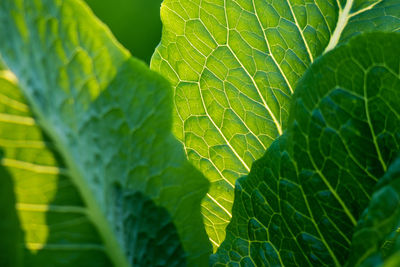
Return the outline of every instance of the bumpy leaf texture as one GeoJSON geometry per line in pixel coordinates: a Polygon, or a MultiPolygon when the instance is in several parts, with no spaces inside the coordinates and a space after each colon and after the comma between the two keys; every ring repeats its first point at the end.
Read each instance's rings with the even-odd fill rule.
{"type": "Polygon", "coordinates": [[[25,97],[16,88],[16,80],[9,71],[3,71],[0,81],[0,145],[4,151],[1,165],[10,176],[15,186],[15,201],[24,235],[25,265],[40,266],[141,266],[205,266],[212,248],[205,232],[199,204],[208,189],[208,181],[187,162],[183,148],[171,133],[172,109],[171,91],[166,81],[129,55],[115,40],[108,30],[80,0],[45,0],[41,1],[1,0],[0,5],[0,40],[0,52],[6,64],[16,76],[25,97]]]}
{"type": "Polygon", "coordinates": [[[164,0],[161,11],[162,22],[164,26],[162,40],[152,59],[151,67],[164,75],[173,84],[175,101],[174,130],[175,134],[184,144],[189,160],[202,171],[211,183],[211,188],[202,204],[208,234],[215,248],[224,240],[226,224],[230,221],[235,180],[239,177],[248,174],[253,161],[261,157],[269,146],[287,127],[287,121],[292,95],[300,78],[313,61],[324,52],[332,49],[352,36],[361,32],[380,31],[398,31],[400,27],[400,2],[396,0],[309,0],[305,1],[285,0],[278,1],[270,0],[164,0]]]}
{"type": "Polygon", "coordinates": [[[385,175],[379,182],[376,191],[372,196],[371,200],[367,208],[363,213],[359,221],[352,240],[352,246],[350,256],[345,266],[358,266],[367,267],[380,266],[385,263],[389,265],[391,261],[395,262],[397,257],[395,253],[399,252],[400,244],[400,157],[398,156],[395,162],[392,163],[385,175]]]}
{"type": "Polygon", "coordinates": [[[2,187],[2,190],[7,190],[8,194],[14,193],[14,202],[10,199],[2,201],[2,207],[10,206],[17,216],[4,216],[19,229],[11,231],[15,233],[22,232],[22,236],[4,236],[10,230],[0,228],[2,239],[0,244],[5,246],[12,242],[17,243],[16,258],[18,264],[6,263],[2,261],[2,266],[65,266],[69,264],[80,266],[109,266],[110,262],[104,251],[104,246],[96,229],[91,222],[87,214],[87,210],[78,192],[69,177],[67,169],[57,153],[53,142],[46,137],[39,126],[16,83],[15,76],[8,70],[2,70],[0,78],[0,146],[3,154],[0,167],[2,184],[9,180],[10,186],[2,187]]]}
{"type": "Polygon", "coordinates": [[[400,148],[400,34],[390,33],[362,34],[348,43],[328,53],[313,64],[300,81],[294,96],[288,130],[272,144],[263,157],[254,163],[249,176],[238,180],[236,186],[232,220],[227,229],[227,236],[216,254],[212,256],[212,263],[217,266],[341,266],[346,262],[354,229],[361,214],[368,204],[377,181],[387,170],[400,148]]]}

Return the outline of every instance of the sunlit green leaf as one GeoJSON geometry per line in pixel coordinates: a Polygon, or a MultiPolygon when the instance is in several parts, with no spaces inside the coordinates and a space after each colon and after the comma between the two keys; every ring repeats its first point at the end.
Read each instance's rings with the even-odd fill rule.
{"type": "Polygon", "coordinates": [[[340,43],[361,32],[380,31],[395,31],[400,29],[400,2],[396,0],[310,0],[306,1],[286,0],[279,1],[267,0],[207,0],[203,1],[165,0],[162,7],[161,16],[164,26],[162,40],[152,59],[151,67],[169,79],[174,89],[175,112],[173,125],[175,134],[184,144],[189,160],[202,171],[211,183],[211,188],[202,204],[208,234],[216,247],[224,240],[226,224],[230,221],[235,180],[239,177],[248,174],[253,161],[261,157],[269,146],[287,127],[287,121],[292,95],[300,78],[312,62],[325,51],[331,50],[340,43]]]}

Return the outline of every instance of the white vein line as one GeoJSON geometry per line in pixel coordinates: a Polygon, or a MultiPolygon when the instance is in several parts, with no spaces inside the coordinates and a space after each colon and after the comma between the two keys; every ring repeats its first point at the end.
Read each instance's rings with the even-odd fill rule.
{"type": "Polygon", "coordinates": [[[222,131],[216,124],[212,118],[209,114],[205,104],[204,102],[203,95],[201,91],[200,85],[199,83],[197,87],[198,87],[202,104],[204,110],[207,116],[213,125],[217,130],[225,142],[235,155],[238,159],[243,165],[248,172],[250,172],[250,168],[249,167],[240,156],[230,143],[222,131]]]}
{"type": "Polygon", "coordinates": [[[226,0],[224,0],[225,8],[224,7],[226,21],[227,29],[227,41],[226,45],[227,47],[246,73],[249,78],[250,78],[256,89],[258,94],[271,117],[278,131],[279,135],[282,135],[282,128],[280,124],[273,113],[270,109],[260,91],[257,84],[254,79],[254,77],[250,74],[231,48],[229,44],[229,27],[226,9],[226,0]]]}
{"type": "Polygon", "coordinates": [[[208,193],[207,192],[207,196],[214,202],[222,209],[223,209],[225,213],[227,213],[230,218],[232,218],[232,214],[224,207],[215,199],[208,193]]]}
{"type": "Polygon", "coordinates": [[[263,33],[264,38],[269,51],[271,57],[273,61],[277,67],[285,81],[288,86],[291,93],[293,94],[294,91],[291,86],[286,76],[278,63],[273,55],[268,39],[265,33],[265,29],[264,29],[260,20],[259,21],[259,16],[257,10],[255,6],[254,0],[252,0],[252,2],[256,18],[257,18],[258,22],[263,33]]]}
{"type": "Polygon", "coordinates": [[[324,52],[325,53],[326,53],[336,47],[337,44],[344,29],[347,24],[350,17],[349,15],[353,2],[353,0],[348,0],[345,5],[344,9],[339,11],[339,16],[337,24],[333,34],[332,34],[329,42],[324,52]]]}
{"type": "Polygon", "coordinates": [[[383,2],[383,0],[379,0],[381,1],[378,1],[374,3],[369,6],[366,7],[355,12],[350,14],[349,16],[350,18],[354,16],[358,15],[373,8],[374,7],[378,4],[382,2],[383,2]]]}
{"type": "MultiPolygon", "coordinates": [[[[266,149],[265,145],[263,144],[259,138],[248,126],[242,118],[233,108],[231,104],[231,98],[230,100],[227,96],[226,99],[228,103],[229,108],[239,119],[249,132],[254,136],[264,149],[266,149]]],[[[217,99],[212,91],[210,89],[210,91],[214,98],[214,100],[222,106],[223,106],[217,99]]],[[[226,92],[225,86],[223,86],[224,88],[225,95],[227,95],[226,92]]],[[[226,82],[232,85],[229,81],[225,80],[224,82],[226,82]]],[[[262,104],[257,101],[254,101],[260,104],[262,104]]],[[[244,95],[247,97],[249,97],[248,96],[242,93],[244,95]]],[[[206,81],[205,81],[206,83],[208,82],[206,81]]],[[[211,87],[209,86],[208,86],[209,88],[211,87]]]]}
{"type": "Polygon", "coordinates": [[[245,72],[246,72],[247,75],[251,80],[253,84],[257,91],[257,92],[263,103],[263,105],[266,109],[271,117],[278,131],[279,135],[282,135],[282,129],[280,124],[271,110],[265,101],[264,97],[263,97],[253,76],[248,72],[246,68],[236,55],[227,42],[227,47],[245,72]]]}
{"type": "Polygon", "coordinates": [[[61,244],[41,243],[40,243],[29,242],[25,243],[26,248],[30,250],[63,250],[67,251],[76,250],[99,250],[104,251],[105,249],[106,248],[102,245],[98,244],[89,244],[91,243],[83,244],[61,244]]]}
{"type": "Polygon", "coordinates": [[[0,113],[0,122],[13,123],[23,125],[32,126],[36,125],[35,121],[33,118],[24,116],[14,115],[7,114],[3,113],[0,113]]]}
{"type": "Polygon", "coordinates": [[[238,159],[243,165],[248,172],[250,172],[250,168],[249,167],[240,156],[230,143],[222,131],[216,124],[212,118],[209,114],[205,104],[202,92],[200,86],[199,82],[197,86],[199,91],[200,97],[204,111],[209,119],[213,125],[217,130],[225,142],[235,155],[238,159]]]}
{"type": "Polygon", "coordinates": [[[320,7],[317,0],[316,2],[315,0],[315,4],[318,9],[319,12],[322,18],[323,18],[326,25],[329,31],[330,35],[332,35],[332,32],[329,24],[320,7]]]}
{"type": "Polygon", "coordinates": [[[170,12],[175,14],[175,15],[181,19],[182,19],[182,21],[186,22],[186,19],[185,19],[178,13],[174,10],[170,8],[170,7],[165,4],[163,4],[162,7],[168,9],[169,12],[170,10],[170,12]]]}
{"type": "Polygon", "coordinates": [[[22,211],[44,212],[48,212],[69,213],[77,213],[86,214],[87,210],[86,208],[78,206],[73,206],[53,205],[40,204],[20,203],[16,203],[16,209],[22,211]]]}
{"type": "Polygon", "coordinates": [[[11,167],[15,168],[22,169],[38,173],[59,175],[60,174],[67,175],[68,173],[67,169],[51,166],[41,165],[23,161],[21,161],[13,159],[6,158],[2,158],[0,162],[0,164],[7,167],[11,167]]]}
{"type": "MultiPolygon", "coordinates": [[[[229,102],[229,107],[232,112],[237,116],[242,123],[253,136],[254,136],[264,149],[266,149],[265,145],[262,142],[259,138],[248,126],[244,121],[236,112],[232,107],[231,105],[231,101],[228,97],[227,100],[228,104],[229,102]]],[[[245,94],[244,94],[239,90],[242,94],[251,100],[261,105],[266,105],[261,95],[255,82],[253,82],[254,85],[259,93],[260,98],[262,99],[263,103],[261,103],[258,101],[251,98],[245,94]]],[[[187,42],[207,60],[208,56],[205,55],[199,51],[195,47],[190,40],[185,37],[187,42]]],[[[211,38],[212,38],[215,44],[218,45],[217,41],[215,40],[213,36],[210,32],[208,28],[204,25],[202,21],[200,20],[206,30],[211,38]]],[[[212,73],[213,72],[206,67],[208,66],[203,65],[203,69],[199,74],[198,72],[199,77],[199,81],[197,82],[200,82],[200,78],[201,78],[204,71],[204,70],[208,70],[212,73]]],[[[211,90],[209,90],[213,96],[216,102],[220,103],[219,102],[215,97],[211,90]]],[[[229,69],[229,67],[219,60],[218,61],[222,64],[228,69],[229,69]]],[[[241,64],[242,68],[246,70],[245,68],[237,58],[237,61],[241,64]]],[[[178,111],[178,115],[181,119],[183,123],[184,122],[181,116],[178,111]]],[[[235,56],[232,50],[227,46],[233,55],[235,56]]],[[[250,74],[248,72],[247,75],[251,78],[250,74]]],[[[184,132],[182,136],[185,136],[184,132]]],[[[224,80],[228,83],[229,81],[224,80]]],[[[177,77],[181,80],[179,76],[177,77]]],[[[182,54],[181,57],[183,58],[182,54]]],[[[201,65],[200,62],[199,65],[201,65]]],[[[176,72],[175,73],[177,76],[176,72]]],[[[224,90],[225,92],[225,87],[224,90]]],[[[275,138],[270,138],[273,139],[275,138]]],[[[185,151],[187,154],[186,150],[185,151]]]]}
{"type": "Polygon", "coordinates": [[[342,10],[343,10],[341,5],[340,0],[336,0],[336,3],[338,7],[340,13],[342,10]]]}
{"type": "MultiPolygon", "coordinates": [[[[168,65],[169,69],[171,69],[175,75],[178,80],[181,80],[181,78],[169,62],[169,61],[162,57],[161,52],[160,54],[159,49],[157,49],[156,52],[162,61],[168,65]]],[[[178,116],[182,123],[182,134],[183,138],[186,136],[185,133],[183,125],[184,125],[184,121],[175,103],[175,96],[173,100],[174,102],[174,108],[178,116]]],[[[185,141],[181,140],[177,138],[178,141],[181,142],[184,147],[185,154],[188,159],[188,154],[186,145],[185,141]]],[[[173,93],[174,97],[176,93],[177,84],[176,84],[172,86],[172,87],[174,91],[173,93]]],[[[158,71],[161,73],[160,69],[161,65],[161,63],[158,71]]]]}
{"type": "Polygon", "coordinates": [[[219,247],[219,244],[210,237],[209,236],[209,240],[213,243],[214,246],[219,247]]]}
{"type": "MultiPolygon", "coordinates": [[[[257,135],[248,127],[247,123],[245,123],[244,119],[242,119],[239,115],[233,108],[231,104],[231,99],[227,98],[229,105],[230,110],[237,116],[242,123],[247,129],[256,139],[263,148],[265,151],[266,149],[266,148],[262,141],[259,139],[258,135],[257,135]]],[[[248,112],[250,111],[246,111],[246,113],[248,112]]],[[[225,91],[225,88],[224,89],[225,91]]],[[[246,114],[245,115],[246,117],[246,114]]]]}
{"type": "MultiPolygon", "coordinates": [[[[211,157],[209,151],[208,152],[208,158],[206,158],[198,154],[197,151],[191,148],[188,148],[193,151],[201,157],[206,160],[210,162],[212,165],[217,171],[221,178],[222,179],[227,183],[233,188],[234,188],[234,185],[225,177],[224,176],[219,169],[211,159],[211,157]]],[[[199,138],[204,138],[199,135],[193,132],[190,132],[199,138]]]]}
{"type": "MultiPolygon", "coordinates": [[[[244,121],[237,113],[233,108],[231,104],[231,99],[227,98],[227,102],[229,103],[229,107],[232,111],[239,119],[242,123],[253,136],[254,136],[264,149],[266,149],[265,145],[261,141],[259,137],[252,131],[244,121]]],[[[211,38],[217,46],[219,45],[217,41],[203,22],[203,21],[200,20],[207,32],[211,38]]],[[[245,94],[239,90],[240,93],[252,101],[253,101],[260,105],[265,105],[265,103],[263,104],[256,100],[245,94]]],[[[202,75],[205,69],[212,73],[213,72],[206,67],[208,66],[203,65],[203,69],[200,73],[199,78],[199,80],[202,75]]],[[[228,69],[229,69],[229,67],[225,65],[226,64],[218,59],[216,59],[228,69]]],[[[185,39],[190,43],[193,47],[193,45],[189,39],[185,39]]],[[[230,83],[233,86],[230,82],[225,79],[224,82],[230,83]]],[[[227,46],[230,50],[232,54],[234,54],[232,50],[227,46]]],[[[208,56],[203,55],[206,59],[207,61],[208,56]]],[[[253,83],[257,89],[258,91],[257,85],[253,83]]],[[[262,101],[264,102],[262,97],[259,95],[260,96],[262,101]]],[[[215,97],[213,98],[219,103],[215,97]]],[[[214,96],[213,92],[211,94],[214,96]]],[[[224,90],[225,92],[225,88],[224,86],[224,90]]],[[[249,73],[248,76],[250,76],[249,73]]],[[[226,97],[226,92],[225,95],[226,97]]],[[[273,139],[275,138],[270,138],[273,139]]]]}
{"type": "MultiPolygon", "coordinates": [[[[300,34],[305,46],[309,56],[311,63],[314,61],[313,58],[311,51],[306,40],[302,30],[301,29],[294,12],[292,8],[291,3],[288,1],[290,0],[286,0],[287,4],[288,4],[289,8],[294,20],[296,26],[300,34]]],[[[253,0],[253,4],[254,2],[254,0],[253,0]]]]}
{"type": "MultiPolygon", "coordinates": [[[[212,165],[216,169],[218,173],[225,182],[228,183],[234,190],[234,185],[223,175],[219,169],[211,159],[210,154],[209,157],[210,158],[206,158],[204,159],[209,160],[212,165]]],[[[209,152],[207,153],[209,154],[209,152]]]]}
{"type": "MultiPolygon", "coordinates": [[[[219,213],[216,213],[216,212],[213,206],[211,210],[209,208],[204,205],[202,205],[203,209],[207,210],[207,211],[215,217],[219,219],[219,220],[223,222],[221,223],[224,224],[224,225],[230,221],[226,219],[221,217],[219,213]]],[[[215,225],[213,222],[212,225],[215,225]]],[[[210,219],[209,220],[212,222],[210,219]]]]}

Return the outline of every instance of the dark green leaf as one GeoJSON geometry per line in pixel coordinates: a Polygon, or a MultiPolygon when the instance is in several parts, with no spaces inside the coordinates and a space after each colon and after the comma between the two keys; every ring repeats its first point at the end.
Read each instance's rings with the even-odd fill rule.
{"type": "Polygon", "coordinates": [[[350,256],[347,262],[346,266],[356,266],[371,267],[383,264],[385,260],[394,254],[400,247],[400,157],[398,157],[390,166],[384,177],[379,181],[376,192],[372,196],[371,200],[368,206],[361,216],[352,239],[352,244],[350,256]]]}
{"type": "Polygon", "coordinates": [[[339,266],[345,263],[351,243],[352,235],[358,219],[368,204],[377,181],[386,172],[388,165],[395,157],[400,148],[400,44],[400,34],[390,34],[376,33],[358,36],[347,44],[339,47],[316,61],[305,74],[296,90],[287,132],[272,145],[261,159],[255,162],[248,177],[239,179],[236,188],[232,222],[228,226],[226,239],[216,254],[212,256],[212,263],[216,266],[297,266],[339,266]]]}

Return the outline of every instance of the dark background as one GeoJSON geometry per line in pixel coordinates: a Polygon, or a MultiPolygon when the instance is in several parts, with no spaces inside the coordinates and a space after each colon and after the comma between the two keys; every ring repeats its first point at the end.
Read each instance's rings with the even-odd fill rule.
{"type": "Polygon", "coordinates": [[[85,0],[94,12],[103,22],[107,24],[120,43],[128,49],[134,57],[141,59],[148,64],[153,53],[160,40],[161,36],[160,8],[162,0],[85,0]]]}

